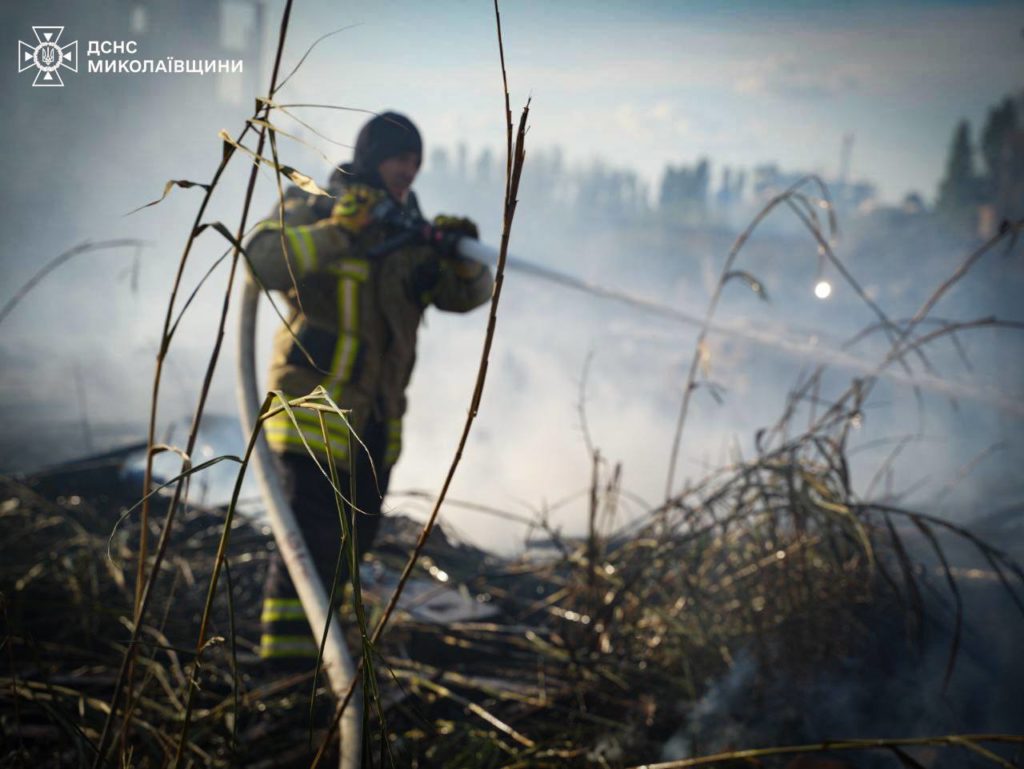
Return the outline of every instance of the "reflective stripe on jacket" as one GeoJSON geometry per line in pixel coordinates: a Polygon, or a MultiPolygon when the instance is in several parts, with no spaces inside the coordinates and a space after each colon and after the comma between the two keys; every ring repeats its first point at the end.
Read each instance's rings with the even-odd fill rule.
{"type": "MultiPolygon", "coordinates": [[[[307,199],[287,199],[283,210],[260,223],[245,246],[251,269],[265,289],[284,292],[288,304],[287,323],[276,334],[267,389],[281,391],[290,398],[304,396],[321,384],[341,408],[349,411],[348,422],[358,435],[371,418],[385,422],[388,440],[383,461],[391,466],[401,451],[401,421],[406,409],[405,393],[415,360],[416,336],[424,310],[431,304],[445,311],[466,312],[489,300],[494,282],[489,267],[465,260],[437,256],[432,246],[408,245],[372,259],[367,255],[372,246],[393,235],[377,224],[354,237],[327,220],[319,220],[307,199]]],[[[303,440],[320,460],[331,456],[341,469],[348,468],[350,428],[338,414],[293,408],[294,422],[284,411],[267,420],[264,430],[269,444],[277,452],[307,452],[303,440]]],[[[416,206],[414,195],[408,205],[416,206]]]]}

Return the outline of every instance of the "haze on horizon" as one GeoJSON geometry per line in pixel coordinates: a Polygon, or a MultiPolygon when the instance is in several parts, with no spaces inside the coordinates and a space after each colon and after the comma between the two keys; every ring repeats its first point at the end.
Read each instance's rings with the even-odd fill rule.
{"type": "MultiPolygon", "coordinates": [[[[716,188],[721,169],[776,163],[784,170],[838,175],[843,135],[854,135],[850,176],[877,184],[882,200],[896,204],[911,190],[932,202],[956,123],[966,117],[976,131],[989,108],[1024,87],[1024,15],[1019,4],[1002,2],[814,3],[547,3],[525,0],[501,6],[513,109],[533,98],[525,184],[559,148],[568,170],[582,178],[595,163],[637,172],[654,201],[664,168],[709,159],[716,188]]],[[[69,77],[65,93],[41,93],[13,69],[13,58],[0,83],[13,115],[0,127],[6,146],[17,147],[4,188],[0,282],[5,298],[46,260],[82,241],[134,236],[147,242],[134,275],[131,253],[93,252],[55,273],[0,326],[0,405],[7,427],[30,438],[43,417],[75,421],[80,408],[72,393],[76,378],[97,421],[142,424],[168,285],[197,202],[196,190],[174,190],[164,203],[125,218],[124,213],[158,196],[168,178],[206,180],[220,157],[219,128],[237,129],[252,107],[248,81],[69,77]]],[[[540,505],[586,485],[590,474],[578,423],[579,378],[590,350],[599,351],[590,370],[589,419],[602,449],[624,462],[628,484],[658,496],[680,387],[694,333],[517,276],[509,282],[484,410],[454,494],[495,503],[540,505]]],[[[282,101],[402,110],[421,126],[427,153],[464,144],[473,163],[488,148],[499,159],[505,134],[492,4],[447,1],[338,4],[320,0],[296,4],[285,59],[286,72],[323,33],[353,25],[319,44],[280,95],[282,101]]],[[[706,304],[708,280],[727,252],[728,240],[651,246],[637,227],[551,214],[536,195],[524,195],[513,236],[513,251],[589,279],[653,296],[699,315],[706,304]]],[[[409,437],[394,487],[434,487],[448,461],[478,358],[483,315],[453,318],[434,313],[421,332],[422,355],[410,395],[409,437]]],[[[702,401],[683,454],[690,475],[728,460],[735,435],[748,442],[754,428],[775,417],[800,363],[750,346],[726,344],[716,351],[716,371],[731,388],[724,409],[702,401]]],[[[764,329],[847,326],[872,322],[837,294],[831,315],[801,289],[788,301],[790,273],[771,260],[755,268],[777,301],[770,306],[746,295],[730,295],[723,317],[746,319],[764,329]]],[[[988,444],[1019,433],[1019,421],[993,410],[951,412],[937,397],[925,463],[908,463],[900,482],[915,483],[922,465],[957,469],[988,444]]],[[[169,368],[161,424],[168,425],[190,411],[212,338],[224,273],[217,273],[183,324],[169,368]]],[[[133,4],[125,0],[94,8],[80,0],[10,8],[1,44],[13,51],[35,23],[61,23],[80,40],[112,38],[133,4]]],[[[470,213],[479,219],[486,240],[497,241],[501,185],[452,185],[435,174],[428,161],[419,185],[427,212],[470,213]]],[[[956,247],[938,259],[858,274],[903,312],[914,310],[899,297],[939,281],[956,247]]],[[[280,124],[343,161],[364,114],[306,107],[300,114],[331,142],[282,117],[280,124]]],[[[224,31],[254,76],[259,67],[244,2],[224,2],[224,31]]],[[[150,26],[143,56],[171,55],[202,41],[181,23],[150,26]]],[[[214,201],[209,218],[236,222],[247,170],[241,162],[214,201]]],[[[323,181],[329,165],[316,151],[281,140],[286,162],[323,181]]],[[[234,415],[230,346],[218,369],[211,410],[234,415]]],[[[223,247],[214,237],[199,244],[186,283],[191,287],[223,247]]],[[[868,418],[868,425],[895,428],[886,417],[914,404],[906,387],[868,418]]],[[[260,178],[250,220],[267,215],[276,195],[267,175],[260,178]]],[[[265,2],[264,51],[271,50],[282,1],[265,2]]],[[[981,313],[1000,284],[992,276],[962,306],[981,313]]],[[[815,246],[807,241],[797,258],[799,281],[813,278],[815,246]]],[[[466,527],[475,535],[507,545],[506,532],[479,520],[466,527]]],[[[980,360],[1007,369],[995,339],[982,336],[980,360]]],[[[1020,376],[1012,371],[999,383],[1008,398],[1021,391],[1020,376]]],[[[1002,456],[1012,466],[1021,448],[1012,443],[1002,456]]]]}

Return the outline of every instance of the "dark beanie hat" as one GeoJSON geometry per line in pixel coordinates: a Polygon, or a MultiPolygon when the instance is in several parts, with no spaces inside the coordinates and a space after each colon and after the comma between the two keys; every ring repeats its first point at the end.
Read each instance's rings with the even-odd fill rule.
{"type": "Polygon", "coordinates": [[[378,173],[378,164],[387,159],[408,152],[415,152],[422,157],[422,141],[419,131],[409,118],[394,112],[386,112],[374,117],[363,126],[358,135],[355,146],[352,167],[353,173],[366,182],[377,186],[381,184],[378,173]]]}

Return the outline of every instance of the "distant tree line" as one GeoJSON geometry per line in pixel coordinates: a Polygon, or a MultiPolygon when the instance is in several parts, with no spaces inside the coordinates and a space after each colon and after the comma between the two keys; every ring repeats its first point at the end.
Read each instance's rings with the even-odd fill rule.
{"type": "MultiPolygon", "coordinates": [[[[803,174],[785,173],[772,163],[756,167],[749,181],[747,172],[723,167],[717,187],[713,190],[710,160],[701,158],[691,165],[667,165],[653,200],[647,187],[634,170],[611,167],[596,160],[586,167],[568,168],[559,149],[535,152],[524,175],[523,199],[550,206],[574,208],[581,214],[622,221],[654,213],[671,220],[696,224],[718,218],[724,220],[743,207],[749,195],[754,206],[796,182],[803,174]]],[[[1024,218],[1024,91],[1015,98],[1008,97],[989,110],[975,148],[969,123],[965,119],[956,126],[937,195],[935,211],[952,226],[987,235],[1004,219],[1024,218]]],[[[505,171],[489,148],[471,160],[466,146],[460,143],[453,153],[441,147],[433,150],[427,172],[439,181],[458,180],[460,187],[478,191],[500,183],[505,171]]],[[[852,182],[843,178],[829,181],[836,206],[850,210],[869,210],[878,193],[870,182],[852,182]]],[[[904,212],[921,213],[925,206],[919,195],[911,194],[904,203],[904,212]]]]}
{"type": "MultiPolygon", "coordinates": [[[[524,173],[521,195],[524,203],[571,208],[584,215],[594,215],[607,220],[622,221],[652,214],[662,215],[671,220],[696,224],[704,222],[713,214],[724,215],[745,203],[744,198],[750,188],[747,171],[722,167],[717,185],[712,182],[711,162],[702,157],[693,164],[667,165],[654,195],[636,171],[626,168],[616,168],[596,159],[587,165],[571,167],[566,164],[559,148],[535,151],[524,173]]],[[[452,150],[441,147],[432,150],[425,172],[426,178],[443,184],[456,182],[459,188],[475,194],[500,183],[505,175],[492,150],[484,149],[473,159],[462,143],[452,150]]]]}
{"type": "Polygon", "coordinates": [[[1024,93],[1016,99],[1007,98],[990,110],[980,134],[976,153],[968,121],[962,120],[955,129],[947,159],[944,175],[939,185],[936,208],[954,226],[989,230],[994,222],[1024,217],[1024,93]],[[976,163],[976,155],[980,155],[980,163],[976,163]]]}
{"type": "MultiPolygon", "coordinates": [[[[725,165],[715,168],[711,160],[702,157],[689,164],[667,164],[653,192],[636,170],[613,166],[596,159],[585,165],[567,165],[561,150],[556,148],[535,150],[525,171],[520,193],[524,207],[537,206],[548,211],[571,210],[575,216],[598,218],[607,222],[625,222],[654,217],[666,223],[694,226],[714,225],[730,227],[743,226],[766,201],[807,176],[807,171],[786,172],[774,163],[760,164],[750,171],[725,165]]],[[[464,143],[452,149],[440,147],[432,151],[424,173],[424,181],[459,189],[471,199],[494,193],[505,174],[492,150],[484,149],[472,157],[464,143]]],[[[833,201],[841,212],[852,212],[877,198],[877,189],[871,182],[830,179],[829,184],[833,201]]],[[[916,212],[925,207],[916,195],[916,212]]]]}

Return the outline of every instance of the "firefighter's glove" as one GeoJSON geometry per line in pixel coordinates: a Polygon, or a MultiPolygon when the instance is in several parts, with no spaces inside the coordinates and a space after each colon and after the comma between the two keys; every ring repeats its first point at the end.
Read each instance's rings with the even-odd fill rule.
{"type": "Polygon", "coordinates": [[[441,256],[451,257],[457,254],[457,244],[460,239],[466,237],[478,239],[479,235],[477,225],[467,218],[439,215],[434,219],[427,232],[427,239],[437,250],[441,256]]]}
{"type": "Polygon", "coordinates": [[[347,232],[353,235],[358,235],[376,220],[379,214],[380,204],[386,199],[386,193],[382,190],[363,184],[353,184],[345,188],[334,206],[330,217],[332,222],[347,232]]]}
{"type": "Polygon", "coordinates": [[[443,215],[437,215],[433,221],[433,227],[448,233],[458,234],[457,235],[474,239],[479,239],[479,232],[476,224],[471,220],[467,218],[443,215]]]}

